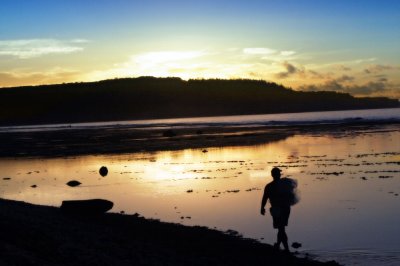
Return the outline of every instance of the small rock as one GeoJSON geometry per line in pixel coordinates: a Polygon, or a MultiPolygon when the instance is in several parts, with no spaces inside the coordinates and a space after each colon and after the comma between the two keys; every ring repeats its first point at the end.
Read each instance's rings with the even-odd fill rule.
{"type": "Polygon", "coordinates": [[[206,153],[209,151],[205,149],[201,152],[206,153]]]}
{"type": "Polygon", "coordinates": [[[302,245],[302,244],[297,242],[293,242],[292,245],[293,248],[297,249],[301,247],[302,245]]]}
{"type": "Polygon", "coordinates": [[[36,185],[32,185],[31,188],[36,188],[38,186],[36,185]]]}
{"type": "Polygon", "coordinates": [[[67,183],[66,184],[71,187],[75,187],[80,185],[81,183],[80,182],[75,180],[72,180],[67,183]]]}
{"type": "Polygon", "coordinates": [[[192,193],[194,191],[191,189],[186,191],[188,193],[192,193]]]}
{"type": "Polygon", "coordinates": [[[99,169],[100,176],[101,175],[103,177],[107,176],[108,172],[108,171],[107,167],[103,166],[99,169]]]}
{"type": "Polygon", "coordinates": [[[4,177],[3,180],[10,180],[12,178],[8,177],[4,177]]]}
{"type": "Polygon", "coordinates": [[[392,178],[394,176],[379,176],[379,178],[384,179],[388,178],[392,178]]]}

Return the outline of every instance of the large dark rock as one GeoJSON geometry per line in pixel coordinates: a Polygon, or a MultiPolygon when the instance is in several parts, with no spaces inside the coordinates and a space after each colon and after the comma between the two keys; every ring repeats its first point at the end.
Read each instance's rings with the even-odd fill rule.
{"type": "Polygon", "coordinates": [[[102,214],[110,210],[113,206],[113,202],[107,200],[101,199],[91,199],[87,200],[71,200],[63,201],[61,207],[60,206],[61,211],[67,213],[71,214],[90,215],[95,215],[102,214]]]}

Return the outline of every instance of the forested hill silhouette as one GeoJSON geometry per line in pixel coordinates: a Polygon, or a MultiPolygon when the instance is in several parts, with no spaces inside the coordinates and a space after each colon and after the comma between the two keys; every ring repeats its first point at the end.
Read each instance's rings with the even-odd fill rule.
{"type": "Polygon", "coordinates": [[[255,80],[223,80],[217,79],[184,81],[179,78],[168,78],[141,77],[137,78],[114,79],[95,82],[75,83],[7,88],[0,89],[0,125],[10,125],[83,122],[98,121],[109,121],[162,118],[258,114],[355,109],[399,107],[399,101],[386,98],[356,98],[348,94],[332,92],[304,92],[296,91],[274,83],[255,80]]]}

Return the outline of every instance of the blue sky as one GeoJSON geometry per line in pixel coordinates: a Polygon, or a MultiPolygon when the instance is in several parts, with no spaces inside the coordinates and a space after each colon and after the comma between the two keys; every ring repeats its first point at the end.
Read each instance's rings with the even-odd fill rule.
{"type": "Polygon", "coordinates": [[[399,86],[400,48],[400,1],[304,1],[300,0],[226,1],[148,1],[99,0],[95,1],[60,0],[56,1],[40,0],[33,1],[2,0],[0,11],[0,87],[20,85],[92,80],[115,77],[148,75],[163,76],[179,76],[183,78],[251,78],[271,80],[297,89],[310,90],[332,89],[359,95],[386,95],[400,98],[399,86]]]}

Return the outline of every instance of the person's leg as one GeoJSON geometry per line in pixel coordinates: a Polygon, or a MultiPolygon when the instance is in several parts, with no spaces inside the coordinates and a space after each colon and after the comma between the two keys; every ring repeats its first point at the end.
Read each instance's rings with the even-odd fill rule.
{"type": "Polygon", "coordinates": [[[288,238],[285,231],[285,228],[286,227],[282,226],[278,228],[278,245],[280,245],[280,243],[283,243],[283,245],[286,251],[289,251],[288,240],[288,238]]]}
{"type": "Polygon", "coordinates": [[[281,242],[280,232],[278,229],[277,238],[277,242],[275,243],[273,247],[275,248],[273,249],[279,250],[280,245],[282,241],[281,242]]]}

